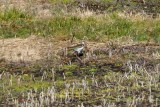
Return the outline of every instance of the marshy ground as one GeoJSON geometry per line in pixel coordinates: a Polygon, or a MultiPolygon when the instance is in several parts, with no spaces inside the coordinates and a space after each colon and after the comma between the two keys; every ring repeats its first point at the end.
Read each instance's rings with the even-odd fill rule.
{"type": "Polygon", "coordinates": [[[110,107],[123,106],[130,107],[134,106],[141,107],[151,106],[156,107],[160,106],[160,26],[158,14],[158,5],[154,6],[157,10],[156,17],[149,14],[139,13],[143,6],[148,6],[146,11],[155,12],[153,8],[151,8],[148,0],[145,5],[143,2],[134,14],[134,12],[126,13],[131,9],[130,5],[124,13],[121,9],[129,5],[121,3],[114,5],[111,1],[103,0],[107,4],[92,2],[76,2],[67,0],[59,2],[52,0],[40,0],[27,2],[26,0],[17,1],[9,1],[11,2],[2,1],[0,5],[1,7],[2,13],[0,13],[0,35],[1,33],[0,45],[0,106],[11,106],[34,107],[43,107],[47,106],[54,107],[92,107],[96,106],[103,107],[110,107]],[[67,47],[81,42],[82,40],[86,42],[88,50],[82,60],[83,64],[81,64],[77,61],[61,54],[66,52],[67,47]],[[96,6],[102,6],[98,10],[94,10],[96,6]],[[71,43],[71,38],[74,41],[71,43]],[[84,7],[82,9],[82,3],[84,7]],[[19,8],[14,8],[19,6],[19,8]]]}

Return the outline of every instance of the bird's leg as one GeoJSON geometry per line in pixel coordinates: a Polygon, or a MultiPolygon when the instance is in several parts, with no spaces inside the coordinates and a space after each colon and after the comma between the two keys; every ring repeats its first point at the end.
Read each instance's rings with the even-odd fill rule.
{"type": "Polygon", "coordinates": [[[82,64],[83,64],[83,62],[81,58],[76,54],[76,57],[79,63],[82,64]]]}

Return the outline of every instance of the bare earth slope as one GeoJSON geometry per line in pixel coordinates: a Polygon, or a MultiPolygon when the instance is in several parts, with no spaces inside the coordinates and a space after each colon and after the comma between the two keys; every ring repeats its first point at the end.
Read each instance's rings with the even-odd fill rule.
{"type": "Polygon", "coordinates": [[[45,57],[48,53],[51,47],[51,44],[49,42],[42,38],[34,37],[36,36],[31,36],[31,37],[24,39],[17,38],[5,39],[0,39],[0,59],[5,59],[7,61],[12,62],[10,61],[14,62],[18,62],[20,61],[27,62],[34,62],[41,59],[45,58],[45,57]]]}

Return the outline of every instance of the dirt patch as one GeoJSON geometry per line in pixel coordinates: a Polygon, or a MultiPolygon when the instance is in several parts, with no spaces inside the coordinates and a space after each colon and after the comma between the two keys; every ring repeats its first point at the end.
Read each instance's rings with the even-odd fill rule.
{"type": "Polygon", "coordinates": [[[50,49],[52,45],[48,41],[43,38],[38,37],[34,36],[31,36],[31,37],[24,39],[17,38],[7,39],[0,39],[0,59],[3,59],[8,62],[33,62],[46,58],[49,53],[51,53],[50,49]]]}

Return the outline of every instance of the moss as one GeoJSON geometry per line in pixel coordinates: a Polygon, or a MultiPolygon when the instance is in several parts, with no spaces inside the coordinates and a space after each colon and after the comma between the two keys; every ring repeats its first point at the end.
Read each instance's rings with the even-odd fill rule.
{"type": "Polygon", "coordinates": [[[100,91],[103,93],[108,93],[114,91],[112,88],[107,88],[103,90],[100,91]]]}
{"type": "Polygon", "coordinates": [[[133,97],[130,96],[125,99],[128,101],[132,101],[133,97]]]}
{"type": "Polygon", "coordinates": [[[108,96],[104,98],[110,101],[115,101],[117,99],[112,96],[108,96]]]}
{"type": "Polygon", "coordinates": [[[65,75],[68,76],[73,76],[73,73],[68,71],[69,72],[65,72],[65,75]]]}
{"type": "Polygon", "coordinates": [[[123,62],[118,62],[118,60],[115,64],[116,67],[122,67],[123,66],[123,62]]]}
{"type": "Polygon", "coordinates": [[[64,70],[69,71],[71,71],[75,70],[79,67],[76,65],[71,64],[73,65],[65,65],[61,68],[64,70]]]}
{"type": "Polygon", "coordinates": [[[97,69],[95,68],[93,68],[88,71],[92,74],[95,74],[97,71],[97,69]]]}
{"type": "Polygon", "coordinates": [[[24,92],[30,89],[30,87],[20,86],[15,86],[11,88],[13,92],[18,93],[24,92]]]}
{"type": "Polygon", "coordinates": [[[67,4],[73,2],[75,0],[49,0],[50,3],[55,4],[60,4],[58,3],[67,4]]]}
{"type": "Polygon", "coordinates": [[[62,88],[64,85],[64,81],[60,80],[57,80],[55,84],[57,85],[55,86],[62,88]]]}
{"type": "Polygon", "coordinates": [[[31,77],[27,74],[23,74],[25,75],[22,75],[23,80],[27,81],[30,80],[31,77]]]}

